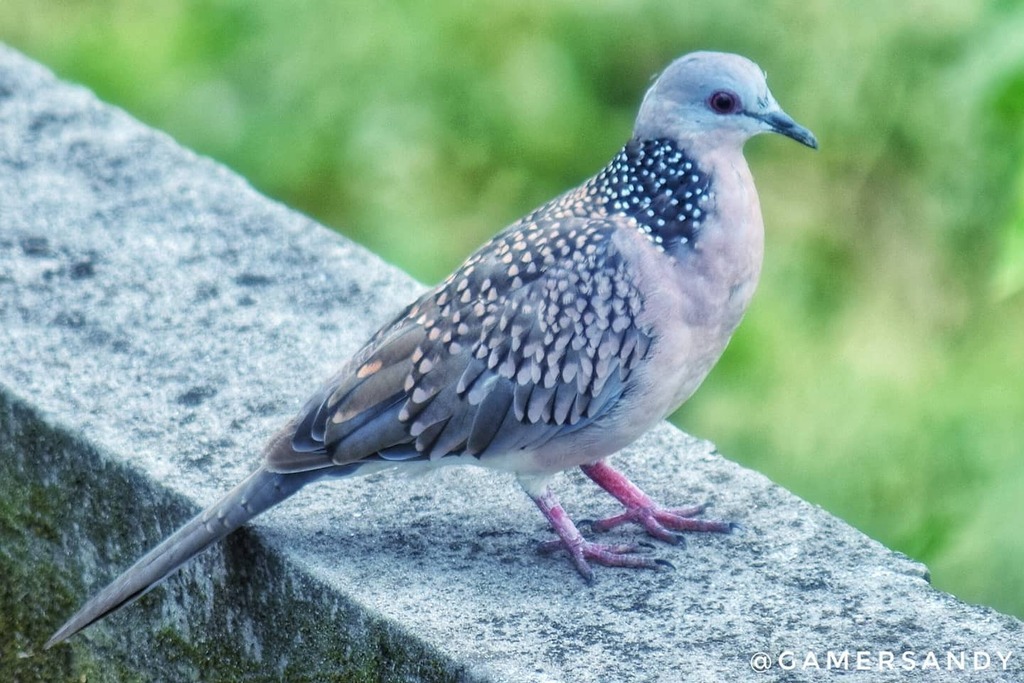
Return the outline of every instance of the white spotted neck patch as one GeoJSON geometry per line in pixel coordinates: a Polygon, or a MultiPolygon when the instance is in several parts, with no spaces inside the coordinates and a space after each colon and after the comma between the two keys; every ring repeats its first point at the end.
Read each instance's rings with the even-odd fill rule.
{"type": "Polygon", "coordinates": [[[634,218],[644,235],[663,250],[672,250],[678,246],[692,245],[699,236],[701,225],[707,219],[710,204],[712,177],[704,171],[675,143],[669,139],[639,140],[635,138],[624,146],[608,166],[584,186],[595,201],[601,202],[609,215],[624,215],[634,218]]]}

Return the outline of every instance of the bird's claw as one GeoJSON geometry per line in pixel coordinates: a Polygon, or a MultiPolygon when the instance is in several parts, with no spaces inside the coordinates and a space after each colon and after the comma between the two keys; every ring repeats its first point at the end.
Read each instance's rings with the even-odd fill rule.
{"type": "Polygon", "coordinates": [[[568,543],[558,538],[538,544],[538,552],[549,553],[565,549],[569,554],[575,567],[588,583],[593,582],[594,576],[589,563],[593,562],[604,566],[652,569],[656,570],[665,568],[674,569],[673,565],[664,560],[642,555],[643,551],[652,547],[647,544],[634,543],[616,544],[602,544],[583,540],[573,543],[568,543]]]}
{"type": "Polygon", "coordinates": [[[705,508],[704,504],[680,508],[663,508],[659,506],[633,507],[618,515],[590,522],[590,528],[597,532],[604,532],[626,523],[636,523],[643,527],[650,536],[671,544],[678,544],[684,541],[683,535],[675,532],[686,531],[729,533],[741,527],[733,523],[717,520],[695,519],[705,508]]]}

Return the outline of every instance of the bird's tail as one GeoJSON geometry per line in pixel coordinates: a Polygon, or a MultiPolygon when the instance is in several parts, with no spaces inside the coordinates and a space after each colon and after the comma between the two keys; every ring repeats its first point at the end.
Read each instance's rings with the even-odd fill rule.
{"type": "Polygon", "coordinates": [[[50,638],[45,647],[49,648],[63,641],[101,618],[140,597],[153,588],[194,556],[270,507],[291,496],[306,484],[322,476],[322,471],[283,474],[270,472],[261,467],[216,503],[198,515],[157,546],[90,600],[50,638]]]}

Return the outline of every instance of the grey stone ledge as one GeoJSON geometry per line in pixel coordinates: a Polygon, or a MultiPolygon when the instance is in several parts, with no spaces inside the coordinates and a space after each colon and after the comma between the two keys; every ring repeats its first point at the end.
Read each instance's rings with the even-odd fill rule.
{"type": "MultiPolygon", "coordinates": [[[[39,646],[79,603],[255,466],[262,443],[368,335],[422,287],[355,244],[257,193],[232,172],[191,152],[0,45],[0,493],[1,569],[14,573],[1,608],[6,614],[0,678],[22,681],[56,672],[67,680],[279,680],[664,681],[821,680],[828,674],[802,667],[806,655],[849,657],[843,680],[1023,680],[1022,622],[930,588],[926,570],[765,479],[720,457],[711,446],[664,424],[616,459],[652,495],[665,502],[711,501],[715,515],[741,522],[746,531],[729,536],[691,535],[687,546],[654,548],[677,571],[647,572],[598,568],[596,585],[584,586],[564,558],[537,556],[532,544],[549,536],[542,519],[510,477],[473,468],[449,469],[418,480],[378,476],[312,486],[210,551],[142,600],[50,652],[39,646]],[[792,651],[797,669],[753,673],[751,656],[792,651]],[[916,670],[887,671],[884,657],[910,651],[916,670]],[[947,652],[966,653],[967,672],[948,670],[947,652]],[[990,666],[973,672],[975,651],[989,654],[990,666]],[[936,653],[940,670],[929,670],[928,652],[936,653]],[[997,653],[1013,653],[1003,672],[997,653]]],[[[572,471],[555,483],[563,503],[577,519],[613,513],[613,501],[572,471]]],[[[641,539],[633,529],[611,538],[641,539]]]]}

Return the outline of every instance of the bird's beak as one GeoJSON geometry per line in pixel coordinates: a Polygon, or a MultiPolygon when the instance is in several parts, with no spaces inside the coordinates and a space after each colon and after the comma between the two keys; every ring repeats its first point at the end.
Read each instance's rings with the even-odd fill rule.
{"type": "Polygon", "coordinates": [[[813,133],[808,129],[798,124],[788,115],[780,109],[769,112],[758,117],[774,132],[791,138],[813,149],[818,149],[818,143],[813,133]]]}

